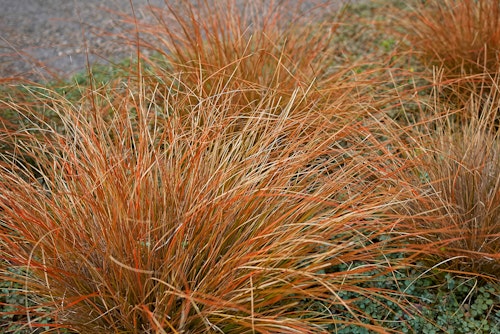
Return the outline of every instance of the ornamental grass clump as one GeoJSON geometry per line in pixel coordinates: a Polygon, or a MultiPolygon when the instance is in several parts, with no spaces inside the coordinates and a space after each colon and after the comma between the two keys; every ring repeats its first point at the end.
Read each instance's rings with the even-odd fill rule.
{"type": "Polygon", "coordinates": [[[171,3],[163,7],[149,7],[156,20],[140,21],[135,17],[123,18],[133,24],[133,28],[127,36],[133,36],[130,42],[134,45],[138,44],[144,53],[152,56],[143,58],[148,66],[144,79],[153,87],[167,87],[172,84],[171,73],[183,72],[186,89],[198,89],[197,96],[209,96],[221,91],[239,91],[233,97],[233,102],[248,107],[257,104],[263,91],[279,89],[282,93],[281,103],[286,104],[294,91],[299,87],[305,90],[313,84],[315,88],[308,93],[308,99],[315,99],[319,104],[324,98],[334,102],[333,96],[342,95],[345,90],[350,88],[353,101],[362,90],[362,85],[345,79],[353,68],[335,66],[334,56],[342,52],[333,40],[344,16],[338,5],[330,1],[293,1],[273,2],[263,1],[241,2],[230,0],[222,2],[203,0],[194,4],[190,2],[171,3]],[[139,44],[135,37],[138,33],[141,37],[139,44]]]}
{"type": "MultiPolygon", "coordinates": [[[[213,95],[201,94],[206,84],[202,80],[194,91],[190,74],[178,73],[168,91],[147,87],[141,76],[101,88],[88,89],[79,101],[73,103],[45,88],[27,89],[33,101],[16,109],[30,124],[15,131],[4,130],[1,137],[16,148],[2,153],[0,177],[1,278],[10,282],[26,301],[8,308],[12,323],[3,326],[3,332],[32,331],[39,327],[63,328],[82,333],[255,333],[300,333],[327,332],[336,326],[354,323],[380,333],[385,331],[374,319],[338,295],[339,291],[356,293],[357,298],[393,300],[394,292],[376,288],[363,288],[359,283],[395,268],[382,254],[399,251],[386,242],[392,225],[384,212],[389,211],[398,194],[384,190],[384,179],[390,171],[385,157],[373,153],[386,147],[377,141],[366,122],[342,123],[312,101],[300,86],[283,103],[278,89],[262,93],[258,101],[244,105],[234,97],[246,92],[230,89],[213,95]],[[41,116],[50,111],[58,120],[50,123],[41,116]]],[[[16,108],[15,103],[9,102],[6,108],[16,108]]]]}
{"type": "Polygon", "coordinates": [[[445,104],[440,102],[434,107],[435,119],[426,123],[427,130],[422,136],[418,145],[420,166],[414,176],[414,183],[419,190],[415,193],[424,194],[411,206],[414,226],[409,229],[417,235],[426,255],[430,255],[435,265],[441,265],[445,268],[498,279],[500,271],[500,228],[498,221],[500,214],[500,143],[498,128],[491,125],[497,116],[498,94],[490,93],[487,100],[481,97],[472,98],[466,110],[453,111],[445,104]],[[469,123],[457,122],[454,113],[470,113],[469,123]]]}
{"type": "Polygon", "coordinates": [[[442,89],[441,99],[447,103],[452,104],[451,108],[465,108],[470,102],[470,96],[479,94],[486,99],[490,91],[495,89],[498,84],[498,77],[500,73],[500,2],[493,0],[476,1],[472,0],[459,1],[453,0],[432,0],[423,2],[413,2],[408,8],[396,10],[395,26],[398,34],[402,35],[409,43],[410,50],[426,67],[433,83],[441,85],[442,89]],[[437,70],[441,75],[431,77],[437,70]]]}
{"type": "Polygon", "coordinates": [[[472,0],[457,1],[453,0],[432,0],[412,4],[401,23],[407,38],[411,45],[423,61],[429,66],[441,66],[445,68],[447,78],[486,73],[492,76],[499,72],[500,30],[500,3],[495,0],[476,1],[472,0]]]}

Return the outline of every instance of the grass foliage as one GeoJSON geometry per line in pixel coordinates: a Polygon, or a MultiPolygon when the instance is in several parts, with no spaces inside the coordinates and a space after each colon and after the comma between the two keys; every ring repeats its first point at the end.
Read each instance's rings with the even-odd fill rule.
{"type": "MultiPolygon", "coordinates": [[[[418,152],[415,159],[419,161],[417,171],[412,174],[412,182],[422,195],[419,199],[406,207],[414,222],[412,229],[424,244],[433,245],[426,251],[426,255],[435,254],[435,262],[446,261],[448,267],[461,271],[469,271],[499,278],[500,244],[500,226],[497,221],[500,216],[500,167],[498,130],[492,127],[492,119],[497,115],[495,96],[489,96],[490,105],[485,105],[483,99],[477,98],[478,103],[471,103],[468,107],[471,116],[468,123],[458,122],[451,111],[446,109],[446,105],[440,101],[432,108],[433,116],[420,135],[416,144],[418,152]],[[482,112],[478,113],[478,108],[483,108],[482,112]]],[[[464,112],[462,109],[454,112],[464,112]]]]}
{"type": "Polygon", "coordinates": [[[443,66],[449,76],[453,75],[458,76],[487,73],[494,74],[498,72],[498,52],[500,48],[500,4],[494,0],[479,1],[469,0],[462,1],[448,0],[433,0],[429,1],[412,3],[412,8],[403,24],[408,39],[419,56],[429,65],[443,66]]]}
{"type": "MultiPolygon", "coordinates": [[[[6,80],[1,92],[0,173],[0,329],[6,333],[301,333],[500,332],[499,254],[500,176],[496,70],[488,64],[496,41],[481,25],[471,25],[444,45],[436,30],[459,26],[495,9],[492,2],[438,2],[406,8],[403,28],[414,22],[409,38],[417,52],[399,49],[396,32],[376,31],[377,55],[387,54],[379,64],[367,50],[364,37],[361,52],[338,48],[346,43],[349,11],[328,12],[328,5],[305,2],[206,2],[168,2],[164,8],[152,8],[156,22],[140,22],[133,17],[123,17],[132,24],[131,42],[137,46],[137,59],[114,68],[91,68],[73,84],[54,85],[6,80]],[[441,79],[453,72],[454,78],[490,77],[466,89],[441,79]],[[486,37],[460,55],[451,48],[469,43],[468,35],[486,37]],[[447,95],[450,91],[464,103],[458,104],[447,95]],[[428,64],[441,66],[432,73],[428,64]]],[[[381,16],[387,8],[367,6],[367,10],[381,16]]]]}

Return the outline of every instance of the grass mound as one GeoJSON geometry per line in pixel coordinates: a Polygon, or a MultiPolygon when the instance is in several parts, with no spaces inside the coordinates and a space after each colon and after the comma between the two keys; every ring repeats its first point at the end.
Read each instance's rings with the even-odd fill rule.
{"type": "MultiPolygon", "coordinates": [[[[196,6],[183,2],[153,9],[157,22],[143,22],[125,17],[133,24],[132,41],[137,47],[137,59],[112,68],[91,68],[72,85],[23,83],[2,89],[0,147],[0,301],[1,331],[8,333],[56,332],[63,333],[339,333],[469,331],[496,333],[500,316],[498,279],[500,174],[497,117],[498,85],[462,86],[440,80],[457,67],[448,63],[432,75],[428,64],[438,64],[403,50],[388,31],[377,31],[373,41],[381,45],[374,54],[386,54],[378,64],[370,54],[364,38],[360,49],[339,50],[338,40],[349,36],[348,11],[328,13],[326,3],[317,6],[295,1],[296,13],[282,10],[293,3],[249,3],[200,1],[196,6]]],[[[485,70],[479,74],[456,72],[457,79],[493,75],[485,70]]],[[[439,13],[457,18],[459,7],[444,8],[439,13]]],[[[404,17],[421,19],[422,7],[404,17]]],[[[361,5],[370,13],[387,9],[361,5]]]]}

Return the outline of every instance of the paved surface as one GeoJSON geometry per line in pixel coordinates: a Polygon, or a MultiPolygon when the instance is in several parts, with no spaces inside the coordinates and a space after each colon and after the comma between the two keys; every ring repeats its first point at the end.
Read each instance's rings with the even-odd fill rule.
{"type": "MultiPolygon", "coordinates": [[[[134,6],[136,17],[140,19],[153,19],[148,8],[152,6],[165,6],[165,2],[188,1],[188,0],[29,0],[0,0],[0,78],[18,76],[36,80],[42,80],[50,78],[50,74],[66,78],[78,71],[85,69],[87,54],[91,63],[98,61],[111,61],[133,55],[134,49],[124,43],[126,38],[117,37],[118,33],[125,31],[124,24],[117,13],[132,13],[130,2],[134,6]]],[[[314,3],[318,4],[329,0],[309,0],[304,3],[309,6],[314,3]]],[[[295,0],[289,0],[292,5],[295,0]]]]}

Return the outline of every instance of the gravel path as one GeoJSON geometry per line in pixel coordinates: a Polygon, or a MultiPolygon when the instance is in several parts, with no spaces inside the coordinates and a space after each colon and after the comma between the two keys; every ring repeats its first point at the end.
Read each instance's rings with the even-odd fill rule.
{"type": "MultiPolygon", "coordinates": [[[[86,68],[87,53],[90,63],[117,60],[133,55],[134,48],[126,45],[123,38],[118,38],[116,34],[124,31],[124,23],[120,21],[117,12],[131,14],[130,0],[0,0],[0,77],[23,77],[34,80],[44,80],[54,75],[65,78],[86,68]]],[[[148,6],[164,6],[166,0],[131,0],[134,7],[136,16],[140,19],[146,18],[151,15],[148,6]]],[[[313,3],[320,3],[326,0],[311,0],[306,2],[308,7],[313,3]]],[[[346,0],[338,0],[339,3],[346,0]]]]}
{"type": "MultiPolygon", "coordinates": [[[[116,12],[132,13],[130,4],[128,0],[87,0],[83,1],[71,0],[0,0],[0,77],[18,76],[38,80],[46,78],[49,73],[67,77],[76,72],[85,69],[86,60],[85,43],[89,52],[89,59],[91,63],[107,59],[111,60],[130,55],[133,50],[116,37],[104,35],[121,32],[123,24],[119,20],[116,12]]],[[[161,5],[164,0],[132,0],[137,17],[141,18],[148,13],[147,6],[152,5],[161,5]]]]}

